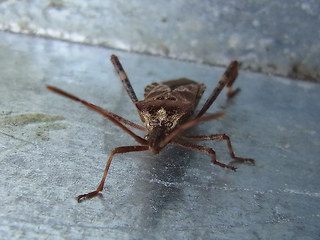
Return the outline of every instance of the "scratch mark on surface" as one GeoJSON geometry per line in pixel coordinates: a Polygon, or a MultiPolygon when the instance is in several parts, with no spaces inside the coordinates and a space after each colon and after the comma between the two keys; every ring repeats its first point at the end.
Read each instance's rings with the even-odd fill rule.
{"type": "Polygon", "coordinates": [[[320,197],[320,193],[314,192],[302,191],[291,189],[285,189],[284,192],[289,193],[297,194],[301,195],[305,195],[313,197],[318,197],[318,198],[320,197]]]}
{"type": "Polygon", "coordinates": [[[18,138],[14,136],[1,131],[0,130],[0,134],[2,134],[13,139],[18,140],[25,143],[33,144],[33,145],[35,144],[31,142],[20,138],[18,138]]]}

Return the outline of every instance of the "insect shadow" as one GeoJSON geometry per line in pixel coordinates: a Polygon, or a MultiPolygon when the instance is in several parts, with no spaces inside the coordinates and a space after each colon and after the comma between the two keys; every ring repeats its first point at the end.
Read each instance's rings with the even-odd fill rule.
{"type": "Polygon", "coordinates": [[[156,228],[164,211],[169,208],[169,210],[173,206],[177,206],[184,202],[185,192],[185,188],[189,181],[184,181],[190,177],[188,173],[191,166],[191,161],[195,154],[182,148],[177,148],[173,146],[168,146],[168,148],[163,151],[158,155],[154,157],[152,162],[149,157],[142,160],[146,162],[144,174],[136,179],[133,188],[135,193],[144,193],[142,194],[134,194],[135,201],[140,202],[143,206],[140,213],[141,216],[139,222],[139,226],[147,228],[156,228]]]}
{"type": "Polygon", "coordinates": [[[118,115],[79,98],[73,95],[53,86],[47,86],[48,89],[65,97],[81,103],[90,109],[104,116],[132,137],[139,145],[117,147],[111,153],[107,162],[102,179],[96,190],[77,197],[78,202],[85,198],[90,198],[98,195],[103,189],[106,177],[113,158],[116,154],[144,151],[150,150],[153,154],[157,154],[165,147],[170,144],[197,151],[210,155],[212,163],[227,169],[236,170],[234,166],[217,161],[215,152],[212,148],[194,143],[201,141],[209,141],[213,140],[222,141],[226,141],[231,158],[235,161],[243,163],[244,162],[254,163],[254,159],[238,157],[234,153],[230,138],[225,133],[206,135],[191,135],[185,134],[185,131],[201,122],[215,119],[224,115],[224,113],[220,112],[204,115],[226,85],[227,89],[227,96],[229,100],[239,92],[239,88],[232,90],[232,86],[238,75],[238,61],[232,61],[220,79],[207,100],[198,113],[194,114],[195,110],[202,95],[205,90],[205,85],[186,78],[182,78],[158,83],[152,83],[145,88],[144,99],[139,101],[123,68],[117,56],[111,54],[111,61],[127,93],[137,109],[144,126],[132,122],[118,115]],[[130,128],[141,131],[146,132],[146,136],[142,137],[133,132],[130,128]]]}

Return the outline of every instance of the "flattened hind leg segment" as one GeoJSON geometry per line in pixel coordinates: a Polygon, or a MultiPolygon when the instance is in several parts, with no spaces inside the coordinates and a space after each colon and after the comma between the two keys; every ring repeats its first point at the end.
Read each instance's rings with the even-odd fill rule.
{"type": "Polygon", "coordinates": [[[111,55],[111,61],[118,75],[118,76],[122,83],[124,87],[127,92],[133,103],[136,103],[138,100],[133,88],[128,78],[126,73],[123,68],[117,56],[113,55],[111,55]]]}
{"type": "Polygon", "coordinates": [[[216,99],[224,87],[227,85],[228,91],[227,95],[229,99],[239,92],[240,89],[238,89],[232,90],[232,86],[238,75],[238,62],[236,61],[232,61],[222,76],[211,94],[199,112],[196,118],[201,117],[208,109],[216,99]]]}

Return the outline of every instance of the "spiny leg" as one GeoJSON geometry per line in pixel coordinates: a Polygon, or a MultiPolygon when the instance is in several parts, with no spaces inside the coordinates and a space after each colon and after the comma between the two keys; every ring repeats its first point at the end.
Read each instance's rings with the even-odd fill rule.
{"type": "Polygon", "coordinates": [[[218,165],[221,167],[230,169],[234,171],[236,171],[236,168],[233,166],[222,163],[216,160],[216,155],[215,151],[211,148],[204,146],[199,145],[188,142],[183,141],[179,140],[175,140],[171,142],[176,145],[177,145],[190,149],[199,151],[205,153],[209,154],[213,157],[212,158],[211,162],[216,165],[218,165]]]}
{"type": "Polygon", "coordinates": [[[111,61],[118,75],[118,76],[122,83],[129,96],[134,104],[138,101],[137,97],[129,80],[117,56],[115,55],[111,55],[111,61]]]}
{"type": "Polygon", "coordinates": [[[236,161],[243,163],[244,162],[249,162],[253,164],[255,163],[254,159],[248,158],[237,157],[234,153],[233,147],[232,146],[231,141],[229,136],[225,134],[212,134],[212,135],[205,136],[207,135],[200,136],[184,135],[182,137],[192,140],[199,141],[218,140],[218,141],[225,140],[227,141],[228,148],[231,158],[232,158],[236,161]]]}
{"type": "MultiPolygon", "coordinates": [[[[232,69],[230,70],[234,72],[232,74],[231,72],[230,79],[227,84],[227,96],[228,100],[230,99],[237,94],[240,90],[240,88],[236,88],[235,90],[232,90],[232,86],[236,79],[238,75],[238,62],[236,61],[232,61],[229,66],[235,62],[235,66],[233,70],[232,69]]],[[[228,72],[228,69],[227,70],[228,72]]]]}
{"type": "Polygon", "coordinates": [[[238,62],[236,61],[232,61],[220,79],[218,83],[213,91],[201,109],[196,117],[197,118],[202,116],[208,109],[216,99],[226,84],[228,88],[228,94],[227,92],[228,100],[241,90],[239,89],[232,90],[232,86],[238,75],[238,62]]]}
{"type": "Polygon", "coordinates": [[[78,202],[81,202],[81,199],[84,198],[91,198],[97,195],[98,195],[99,192],[103,190],[104,183],[112,160],[114,155],[117,154],[124,153],[141,151],[145,151],[149,149],[149,146],[125,146],[121,147],[118,147],[113,150],[110,155],[106,166],[104,172],[102,179],[97,189],[94,191],[86,194],[80,195],[77,198],[78,202]]]}

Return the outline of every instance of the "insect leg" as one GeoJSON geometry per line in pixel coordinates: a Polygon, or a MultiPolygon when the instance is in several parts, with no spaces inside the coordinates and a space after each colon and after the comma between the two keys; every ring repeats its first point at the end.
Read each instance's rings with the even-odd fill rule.
{"type": "MultiPolygon", "coordinates": [[[[236,88],[235,90],[232,90],[232,86],[236,79],[236,77],[231,80],[233,81],[229,81],[227,85],[227,98],[228,100],[235,96],[240,90],[240,88],[236,88]]],[[[237,70],[237,74],[238,76],[238,72],[237,70]]]]}
{"type": "Polygon", "coordinates": [[[103,190],[104,183],[110,166],[114,155],[116,154],[132,152],[145,151],[149,149],[149,146],[143,145],[145,146],[128,146],[118,147],[113,150],[110,155],[108,161],[106,165],[102,179],[97,189],[94,191],[86,194],[80,195],[77,198],[78,202],[81,202],[81,199],[86,198],[90,198],[95,196],[98,195],[99,192],[103,190]]]}
{"type": "Polygon", "coordinates": [[[254,159],[248,158],[243,158],[235,156],[234,151],[232,146],[231,141],[229,136],[225,134],[211,134],[213,135],[204,136],[206,135],[200,136],[196,136],[186,135],[180,136],[190,140],[201,141],[216,140],[220,141],[222,140],[226,140],[227,142],[228,148],[231,158],[232,158],[236,161],[241,162],[249,162],[253,164],[254,163],[254,159]]]}
{"type": "Polygon", "coordinates": [[[138,101],[137,97],[129,80],[117,56],[115,55],[111,55],[111,61],[123,85],[129,96],[134,104],[138,101]]]}
{"type": "Polygon", "coordinates": [[[228,99],[234,96],[240,89],[232,90],[232,85],[236,79],[238,75],[238,62],[236,61],[232,61],[220,79],[218,83],[213,91],[201,109],[196,117],[197,118],[202,116],[208,109],[216,99],[224,87],[226,84],[228,88],[228,94],[227,92],[228,99]]]}
{"type": "Polygon", "coordinates": [[[230,169],[234,171],[237,169],[233,166],[222,163],[216,160],[216,155],[215,151],[211,148],[204,146],[199,145],[189,142],[187,142],[179,140],[175,140],[171,142],[173,143],[173,144],[190,149],[199,151],[205,153],[210,154],[212,159],[211,162],[216,165],[218,165],[221,167],[230,169]]]}
{"type": "Polygon", "coordinates": [[[127,124],[140,130],[144,130],[145,128],[144,127],[131,122],[119,116],[100,107],[93,104],[87,102],[81,99],[62,90],[52,86],[47,85],[47,88],[52,91],[66,97],[83,104],[86,106],[91,110],[95,111],[104,116],[107,118],[126,132],[130,135],[138,142],[142,144],[147,144],[146,140],[137,135],[121,123],[122,122],[125,124],[127,124]]]}

